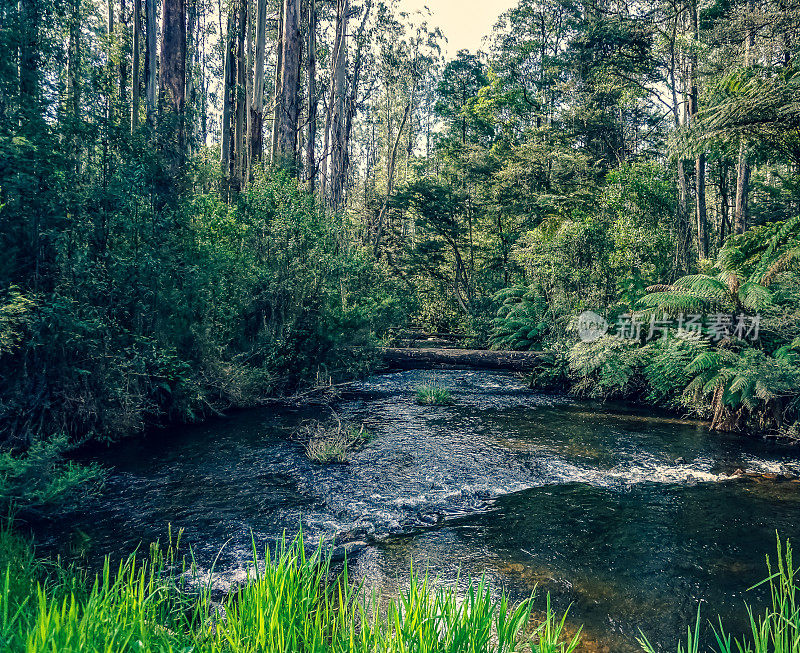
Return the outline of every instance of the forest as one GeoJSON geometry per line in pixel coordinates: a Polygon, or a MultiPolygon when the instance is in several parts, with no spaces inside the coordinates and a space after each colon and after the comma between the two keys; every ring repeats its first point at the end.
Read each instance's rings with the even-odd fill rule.
{"type": "Polygon", "coordinates": [[[75,463],[72,452],[210,418],[363,377],[376,369],[382,350],[409,330],[457,336],[468,349],[540,351],[542,362],[526,374],[525,383],[538,392],[653,407],[705,421],[713,431],[800,441],[800,2],[787,0],[521,0],[491,25],[481,50],[448,52],[446,35],[425,11],[408,11],[396,0],[0,0],[0,465],[0,505],[41,514],[77,500],[101,481],[98,467],[75,463]],[[601,322],[601,332],[584,338],[586,314],[601,322]]]}

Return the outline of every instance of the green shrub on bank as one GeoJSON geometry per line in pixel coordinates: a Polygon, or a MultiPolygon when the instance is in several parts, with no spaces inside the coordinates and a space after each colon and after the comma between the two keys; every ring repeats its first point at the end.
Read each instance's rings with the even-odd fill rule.
{"type": "Polygon", "coordinates": [[[0,451],[0,509],[6,515],[13,510],[35,511],[77,503],[89,494],[99,490],[103,477],[103,470],[98,465],[83,465],[70,461],[65,461],[63,456],[68,447],[66,438],[62,437],[44,441],[37,441],[24,452],[16,454],[9,451],[0,451]]]}
{"type": "Polygon", "coordinates": [[[568,637],[564,630],[565,616],[558,617],[547,602],[546,612],[532,625],[534,598],[513,606],[503,593],[497,601],[485,579],[470,582],[463,594],[437,584],[428,576],[412,572],[409,584],[385,604],[349,580],[347,569],[337,577],[330,570],[330,556],[320,547],[309,556],[300,537],[266,554],[260,563],[255,553],[244,584],[225,598],[221,605],[211,603],[207,584],[193,591],[175,558],[175,549],[152,548],[148,560],[133,556],[115,568],[108,561],[96,578],[84,578],[60,569],[49,569],[34,560],[29,550],[7,532],[0,535],[0,642],[4,649],[31,652],[87,653],[113,651],[193,651],[200,653],[286,652],[399,653],[404,651],[509,653],[528,648],[535,652],[575,651],[581,632],[568,637]]]}
{"type": "MultiPolygon", "coordinates": [[[[53,232],[54,246],[48,270],[59,279],[50,287],[38,289],[0,276],[0,444],[17,450],[61,432],[73,442],[89,439],[111,440],[142,432],[148,426],[174,421],[193,421],[233,406],[253,406],[266,396],[291,393],[309,385],[364,372],[371,366],[375,341],[389,323],[399,323],[402,305],[385,269],[375,261],[369,250],[353,244],[340,217],[328,215],[295,179],[282,172],[259,170],[235,203],[222,202],[215,191],[188,193],[180,200],[161,208],[153,207],[146,184],[132,186],[130,202],[113,204],[104,215],[110,237],[97,244],[92,225],[71,221],[69,230],[53,232]]],[[[129,167],[122,165],[114,171],[122,184],[129,167]]]]}
{"type": "MultiPolygon", "coordinates": [[[[625,340],[609,335],[592,342],[575,342],[572,325],[566,327],[582,310],[583,295],[542,286],[538,267],[530,270],[537,281],[529,286],[509,288],[497,296],[503,303],[495,319],[494,342],[496,347],[543,350],[551,355],[528,379],[533,389],[564,391],[591,398],[629,400],[685,411],[709,420],[713,429],[729,431],[759,430],[797,439],[800,416],[800,279],[797,268],[800,257],[800,218],[758,227],[729,239],[715,260],[704,261],[702,274],[689,274],[671,282],[645,288],[641,282],[615,294],[604,313],[610,324],[627,313],[642,324],[638,338],[625,340]],[[700,333],[668,330],[666,337],[648,338],[648,323],[652,316],[672,318],[675,327],[684,316],[730,317],[730,328],[700,333]],[[735,332],[738,318],[749,315],[748,333],[735,332]]],[[[531,245],[531,253],[546,246],[542,238],[531,245]]]]}

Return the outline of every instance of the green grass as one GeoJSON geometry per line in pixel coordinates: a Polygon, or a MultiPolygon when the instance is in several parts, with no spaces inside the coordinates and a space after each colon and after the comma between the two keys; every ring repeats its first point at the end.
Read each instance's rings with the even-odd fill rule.
{"type": "Polygon", "coordinates": [[[310,652],[399,653],[409,651],[464,653],[481,651],[501,653],[528,650],[538,653],[568,653],[577,647],[580,634],[566,637],[563,616],[559,618],[549,606],[539,622],[533,623],[533,598],[513,606],[503,594],[496,600],[485,578],[470,583],[464,593],[436,584],[429,576],[412,573],[410,583],[394,598],[384,602],[349,580],[346,570],[337,576],[331,574],[329,556],[320,548],[308,556],[300,537],[264,555],[265,564],[259,564],[255,552],[244,584],[224,600],[221,609],[210,601],[208,589],[189,591],[184,567],[175,567],[175,547],[153,547],[147,560],[133,556],[115,568],[108,562],[93,579],[36,560],[28,548],[6,530],[0,537],[0,649],[31,653],[56,651],[60,653],[114,651],[219,653],[310,652]]]}
{"type": "MultiPolygon", "coordinates": [[[[32,548],[5,526],[0,531],[0,650],[30,653],[126,652],[239,653],[273,652],[298,653],[479,653],[570,653],[579,650],[581,632],[567,635],[566,616],[554,613],[548,596],[543,611],[535,611],[535,597],[513,605],[504,594],[495,595],[485,578],[471,581],[461,593],[413,570],[407,583],[394,598],[382,598],[349,580],[347,568],[338,575],[331,572],[330,557],[321,546],[308,554],[300,536],[264,553],[260,562],[255,547],[245,582],[219,604],[211,602],[209,585],[190,584],[191,568],[177,562],[177,545],[153,546],[147,557],[133,556],[115,567],[107,560],[101,571],[92,577],[34,557],[32,548]]],[[[775,567],[768,561],[769,577],[762,583],[770,587],[770,605],[761,611],[747,606],[752,631],[739,641],[726,633],[721,619],[713,630],[713,641],[700,642],[701,614],[677,647],[678,653],[800,653],[800,608],[791,545],[779,542],[775,567]]],[[[642,633],[640,642],[645,653],[657,651],[642,633]]]]}
{"type": "Polygon", "coordinates": [[[454,401],[449,390],[434,383],[419,386],[416,390],[416,403],[420,405],[445,406],[453,405],[454,401]]]}
{"type": "Polygon", "coordinates": [[[344,463],[348,461],[352,452],[366,442],[369,438],[369,434],[362,424],[360,428],[337,419],[337,424],[333,426],[327,426],[320,422],[313,421],[304,425],[298,432],[298,436],[305,441],[305,452],[308,458],[314,462],[323,464],[328,463],[344,463]]]}
{"type": "MultiPolygon", "coordinates": [[[[784,543],[778,538],[775,568],[767,557],[768,578],[752,588],[768,585],[770,592],[770,605],[760,612],[748,605],[744,606],[749,617],[750,632],[739,641],[726,632],[721,617],[715,626],[713,648],[701,646],[700,635],[701,616],[699,609],[694,627],[688,627],[686,643],[680,642],[676,645],[678,653],[697,653],[709,650],[718,653],[800,653],[800,604],[796,574],[798,570],[793,567],[792,548],[789,542],[784,543]]],[[[643,634],[639,640],[645,653],[656,653],[656,649],[643,634]]]]}

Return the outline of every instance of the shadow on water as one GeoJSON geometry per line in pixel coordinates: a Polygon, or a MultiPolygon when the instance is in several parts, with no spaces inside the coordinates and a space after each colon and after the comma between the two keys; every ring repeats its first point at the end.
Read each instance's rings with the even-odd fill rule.
{"type": "Polygon", "coordinates": [[[412,559],[417,569],[427,566],[445,583],[484,572],[518,599],[528,595],[534,587],[551,592],[560,609],[572,604],[571,621],[584,624],[593,650],[633,651],[639,627],[654,641],[671,647],[703,600],[706,617],[724,614],[734,629],[742,627],[744,590],[765,576],[764,555],[774,550],[775,531],[800,542],[800,483],[743,479],[732,476],[735,469],[758,472],[800,472],[798,457],[792,448],[712,434],[696,422],[536,395],[523,388],[514,374],[442,370],[434,372],[411,371],[372,377],[349,392],[335,408],[345,418],[365,424],[375,437],[345,465],[317,466],[304,458],[302,444],[288,437],[303,420],[324,417],[325,409],[265,409],[250,411],[195,426],[160,432],[149,438],[116,446],[97,457],[111,469],[105,494],[84,511],[42,527],[38,537],[46,549],[59,549],[73,531],[85,533],[94,557],[132,550],[138,543],[163,538],[168,524],[184,530],[201,566],[210,564],[227,541],[216,567],[222,584],[236,581],[249,557],[251,532],[260,546],[273,542],[285,528],[292,533],[301,523],[309,540],[336,536],[368,543],[351,567],[356,577],[391,592],[404,579],[412,559]],[[451,390],[455,406],[422,408],[414,403],[414,388],[432,379],[451,390]]]}

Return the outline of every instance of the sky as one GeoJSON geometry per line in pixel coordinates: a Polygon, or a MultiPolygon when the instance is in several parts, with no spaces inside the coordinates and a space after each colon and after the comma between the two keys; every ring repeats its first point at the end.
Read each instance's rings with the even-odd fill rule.
{"type": "Polygon", "coordinates": [[[448,40],[445,51],[448,56],[454,56],[459,49],[467,49],[474,52],[482,46],[482,38],[490,33],[498,17],[503,13],[517,4],[517,0],[399,0],[399,9],[412,12],[427,6],[431,11],[430,25],[440,27],[448,40]]]}

